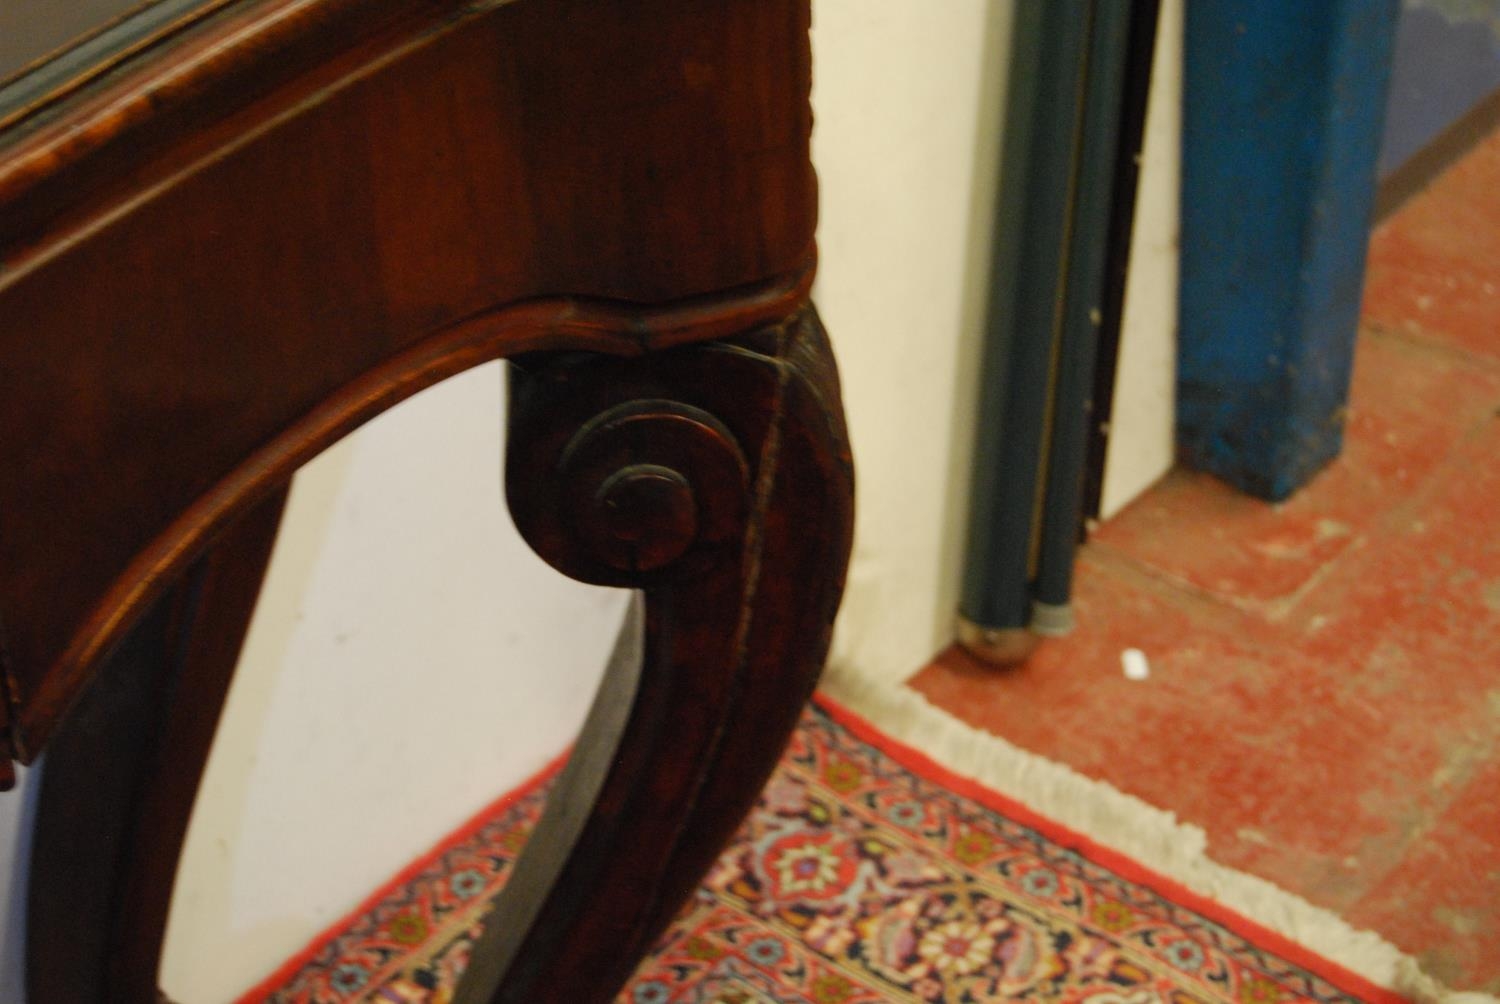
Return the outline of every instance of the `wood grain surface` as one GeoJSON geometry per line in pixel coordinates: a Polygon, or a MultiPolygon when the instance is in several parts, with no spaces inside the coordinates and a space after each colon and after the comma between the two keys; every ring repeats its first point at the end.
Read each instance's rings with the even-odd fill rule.
{"type": "Polygon", "coordinates": [[[815,191],[807,156],[809,82],[806,4],[785,0],[524,0],[500,6],[409,0],[237,3],[184,36],[12,125],[0,140],[0,470],[0,600],[17,755],[30,761],[107,649],[223,522],[286,479],[297,465],[379,410],[456,370],[494,357],[564,345],[627,354],[676,340],[713,337],[787,314],[810,279],[815,191]]]}

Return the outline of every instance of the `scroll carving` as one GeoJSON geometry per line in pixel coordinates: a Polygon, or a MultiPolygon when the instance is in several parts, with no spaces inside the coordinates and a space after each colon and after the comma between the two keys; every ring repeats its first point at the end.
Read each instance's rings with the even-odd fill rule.
{"type": "Polygon", "coordinates": [[[625,358],[559,352],[520,358],[513,369],[507,487],[512,516],[532,548],[561,571],[584,581],[641,589],[644,599],[621,658],[611,665],[572,757],[475,953],[456,1004],[555,1004],[610,1000],[718,853],[756,797],[822,670],[850,544],[852,477],[832,360],[814,312],[808,306],[784,321],[728,339],[625,358]]]}

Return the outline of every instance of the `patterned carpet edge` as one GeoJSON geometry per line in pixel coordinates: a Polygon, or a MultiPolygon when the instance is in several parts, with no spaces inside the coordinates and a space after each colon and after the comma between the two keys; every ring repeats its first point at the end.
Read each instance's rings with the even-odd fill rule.
{"type": "Polygon", "coordinates": [[[1374,932],[1356,929],[1337,915],[1260,878],[1220,865],[1208,856],[1205,831],[1124,792],[962,722],[903,685],[871,681],[846,668],[833,665],[825,675],[821,688],[832,698],[919,757],[1012,803],[1011,810],[1042,817],[1050,827],[1068,829],[1106,859],[1101,862],[1173,897],[1184,895],[1195,902],[1194,908],[1249,937],[1272,940],[1290,956],[1317,955],[1368,983],[1421,1004],[1500,1004],[1500,999],[1488,994],[1452,990],[1423,971],[1417,962],[1374,932]]]}

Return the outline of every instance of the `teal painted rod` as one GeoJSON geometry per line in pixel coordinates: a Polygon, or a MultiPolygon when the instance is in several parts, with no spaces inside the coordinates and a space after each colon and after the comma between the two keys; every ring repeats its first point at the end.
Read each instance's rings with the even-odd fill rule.
{"type": "Polygon", "coordinates": [[[1158,6],[1157,0],[1096,0],[1082,4],[1024,0],[1017,4],[999,200],[995,223],[991,300],[983,355],[969,543],[960,613],[960,638],[972,651],[998,662],[1025,655],[1035,634],[1066,630],[1075,551],[1081,522],[1096,352],[1101,332],[1117,324],[1133,208],[1136,155],[1139,151],[1158,6]]]}
{"type": "Polygon", "coordinates": [[[1066,265],[1069,208],[1072,200],[1086,75],[1087,48],[1094,4],[1058,3],[1047,0],[1020,0],[1016,5],[1002,156],[1002,179],[995,223],[987,330],[983,352],[967,562],[960,614],[963,621],[990,631],[1022,630],[1030,623],[1033,546],[1051,394],[1053,351],[1066,265]]]}

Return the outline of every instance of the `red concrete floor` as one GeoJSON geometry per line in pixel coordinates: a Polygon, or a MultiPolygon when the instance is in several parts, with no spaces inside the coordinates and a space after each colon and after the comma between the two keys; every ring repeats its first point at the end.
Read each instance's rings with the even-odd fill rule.
{"type": "Polygon", "coordinates": [[[1215,860],[1264,877],[1385,936],[1455,987],[1500,992],[1500,293],[1500,139],[1497,133],[1375,231],[1344,455],[1292,500],[1274,507],[1237,494],[1211,478],[1178,470],[1097,532],[1081,557],[1076,603],[1081,628],[1071,637],[1048,642],[1023,666],[997,673],[951,650],[912,679],[916,690],[963,719],[1111,783],[1206,829],[1215,860]],[[1152,674],[1138,683],[1122,676],[1120,656],[1129,647],[1147,653],[1152,674]]]}

